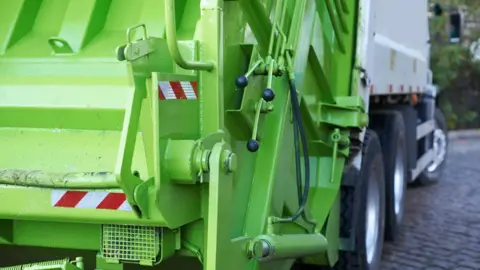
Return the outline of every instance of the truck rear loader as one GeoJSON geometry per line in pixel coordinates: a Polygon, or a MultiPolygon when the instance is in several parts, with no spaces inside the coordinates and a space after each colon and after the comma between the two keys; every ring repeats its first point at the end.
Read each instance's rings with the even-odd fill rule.
{"type": "Polygon", "coordinates": [[[430,89],[427,0],[163,0],[1,0],[0,11],[0,253],[0,269],[62,270],[96,269],[206,269],[210,270],[257,269],[380,269],[383,240],[394,241],[402,221],[406,186],[414,182],[423,185],[436,183],[443,169],[447,146],[445,120],[436,105],[436,93],[430,89]]]}

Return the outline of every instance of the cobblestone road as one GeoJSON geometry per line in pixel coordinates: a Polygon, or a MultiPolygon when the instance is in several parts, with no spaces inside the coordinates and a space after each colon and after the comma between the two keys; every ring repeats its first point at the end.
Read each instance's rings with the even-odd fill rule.
{"type": "Polygon", "coordinates": [[[480,139],[450,140],[448,164],[441,182],[434,186],[417,188],[410,188],[407,193],[407,202],[404,223],[399,239],[393,244],[386,244],[382,270],[405,270],[432,269],[447,270],[480,269],[480,139]]]}

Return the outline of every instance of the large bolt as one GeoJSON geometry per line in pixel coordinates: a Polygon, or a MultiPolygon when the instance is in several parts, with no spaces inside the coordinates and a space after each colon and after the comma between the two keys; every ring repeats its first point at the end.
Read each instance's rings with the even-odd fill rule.
{"type": "Polygon", "coordinates": [[[227,171],[228,172],[230,173],[235,171],[237,167],[237,159],[236,154],[230,151],[226,151],[225,163],[225,167],[227,171]]]}
{"type": "Polygon", "coordinates": [[[272,248],[270,244],[267,240],[261,239],[251,243],[251,244],[249,252],[250,257],[261,261],[270,256],[272,252],[272,248]]]}
{"type": "Polygon", "coordinates": [[[338,142],[339,147],[343,149],[349,147],[350,143],[350,139],[347,137],[342,137],[338,142]]]}
{"type": "Polygon", "coordinates": [[[209,172],[209,157],[210,159],[211,150],[204,150],[206,151],[202,151],[201,156],[201,168],[203,172],[209,172]]]}

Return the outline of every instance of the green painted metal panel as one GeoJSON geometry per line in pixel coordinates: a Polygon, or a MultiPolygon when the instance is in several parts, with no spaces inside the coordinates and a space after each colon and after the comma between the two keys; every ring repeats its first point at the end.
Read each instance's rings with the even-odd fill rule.
{"type": "Polygon", "coordinates": [[[0,215],[2,229],[1,244],[98,251],[97,265],[107,269],[122,269],[121,261],[150,266],[160,263],[159,268],[179,267],[173,261],[192,257],[198,259],[205,269],[225,269],[234,264],[243,269],[288,269],[296,259],[306,259],[319,265],[337,261],[338,236],[333,233],[338,225],[338,193],[343,165],[349,152],[347,142],[350,131],[366,125],[362,100],[355,96],[352,82],[357,1],[319,0],[158,1],[154,0],[7,0],[0,3],[0,176],[2,200],[0,215]],[[300,121],[308,152],[309,170],[308,199],[300,208],[298,189],[305,189],[305,157],[298,169],[295,164],[294,130],[300,121]],[[279,260],[259,259],[256,243],[268,240],[281,251],[279,260]],[[114,243],[106,242],[116,232],[122,240],[114,243]],[[297,169],[302,173],[302,184],[295,183],[297,169]],[[288,219],[298,210],[300,216],[288,219]],[[132,251],[139,242],[145,245],[132,251]]]}

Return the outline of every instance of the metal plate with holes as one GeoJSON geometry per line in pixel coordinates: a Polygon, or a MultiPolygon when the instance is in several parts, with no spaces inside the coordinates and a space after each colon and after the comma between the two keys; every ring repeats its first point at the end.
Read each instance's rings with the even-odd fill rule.
{"type": "Polygon", "coordinates": [[[151,265],[157,262],[159,257],[162,239],[162,230],[158,227],[152,227],[129,225],[103,225],[102,230],[102,257],[108,261],[123,262],[136,262],[145,265],[151,265]]]}

